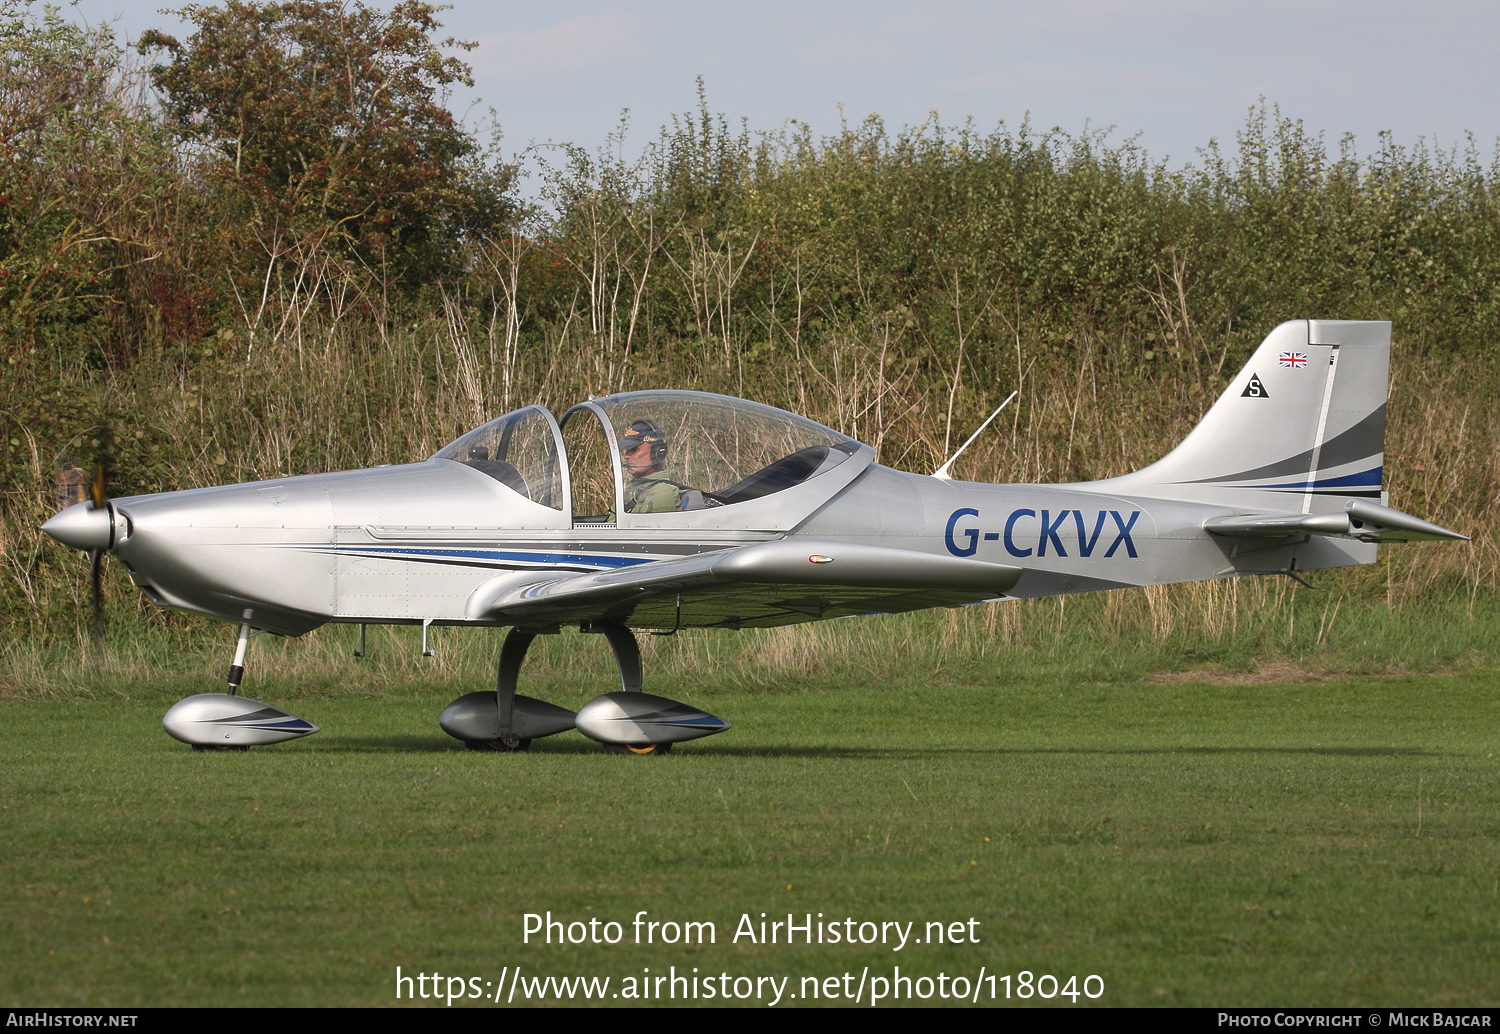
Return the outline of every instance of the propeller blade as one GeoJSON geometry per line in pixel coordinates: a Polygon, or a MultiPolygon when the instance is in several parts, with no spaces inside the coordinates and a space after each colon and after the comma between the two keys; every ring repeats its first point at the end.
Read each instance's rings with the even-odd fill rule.
{"type": "Polygon", "coordinates": [[[104,640],[106,629],[102,596],[102,562],[104,554],[104,550],[97,548],[89,550],[91,573],[94,623],[93,630],[95,637],[100,640],[104,640]]]}
{"type": "MultiPolygon", "coordinates": [[[[102,593],[102,563],[105,551],[96,548],[89,550],[90,558],[94,621],[93,630],[95,638],[101,641],[105,638],[106,629],[102,593]]],[[[106,470],[108,463],[110,436],[107,427],[102,429],[100,436],[103,447],[97,458],[95,475],[92,486],[92,498],[95,510],[102,510],[107,503],[106,484],[106,470]]]]}

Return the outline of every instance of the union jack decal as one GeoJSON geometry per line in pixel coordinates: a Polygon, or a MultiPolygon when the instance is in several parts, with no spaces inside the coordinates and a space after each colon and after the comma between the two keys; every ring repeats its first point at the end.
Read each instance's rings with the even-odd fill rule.
{"type": "Polygon", "coordinates": [[[1294,352],[1284,351],[1279,354],[1279,362],[1280,366],[1288,368],[1301,368],[1307,365],[1308,361],[1307,354],[1300,352],[1294,352]]]}

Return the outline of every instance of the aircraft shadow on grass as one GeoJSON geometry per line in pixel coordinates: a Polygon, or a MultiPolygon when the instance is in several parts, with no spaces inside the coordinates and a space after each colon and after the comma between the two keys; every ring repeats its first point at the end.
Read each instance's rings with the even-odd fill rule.
{"type": "MultiPolygon", "coordinates": [[[[969,756],[1001,757],[1035,755],[1167,756],[1172,755],[1306,755],[1344,757],[1439,757],[1446,752],[1420,747],[1380,746],[1319,747],[1229,746],[1127,747],[1101,748],[1077,747],[1030,748],[922,747],[796,746],[739,746],[717,743],[681,752],[685,756],[752,758],[906,759],[969,756]]],[[[366,737],[329,737],[318,744],[322,752],[352,753],[449,752],[460,750],[452,741],[418,735],[393,735],[366,737]]],[[[596,754],[597,746],[591,742],[549,741],[535,744],[531,752],[534,756],[596,754]]]]}
{"type": "Polygon", "coordinates": [[[1316,755],[1359,757],[1399,756],[1428,757],[1442,756],[1444,752],[1426,748],[1385,746],[1350,747],[1274,747],[1240,746],[1198,746],[1192,747],[1122,748],[1048,748],[1004,750],[1000,753],[1027,754],[1106,754],[1110,755],[1237,754],[1316,755]]]}

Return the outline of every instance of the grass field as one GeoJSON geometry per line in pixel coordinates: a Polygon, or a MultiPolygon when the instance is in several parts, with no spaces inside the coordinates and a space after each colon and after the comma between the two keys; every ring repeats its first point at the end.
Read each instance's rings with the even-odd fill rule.
{"type": "MultiPolygon", "coordinates": [[[[290,705],[325,729],[309,740],[238,754],[195,754],[160,731],[160,716],[175,698],[207,688],[199,678],[162,675],[94,695],[0,702],[2,877],[0,999],[22,1005],[395,1005],[395,970],[499,982],[504,975],[611,977],[610,995],[629,977],[677,974],[789,977],[781,1005],[805,1005],[803,977],[911,976],[1006,974],[1100,975],[1105,1005],[1496,1004],[1500,997],[1500,683],[1475,664],[1456,673],[1281,682],[1021,677],[981,665],[944,674],[910,663],[871,679],[855,668],[749,688],[724,669],[676,669],[647,688],[697,704],[735,722],[733,731],[657,759],[606,756],[575,732],[537,743],[528,755],[465,752],[436,728],[437,711],[468,684],[404,684],[364,693],[305,692],[264,681],[253,694],[290,705]],[[978,944],[765,945],[731,941],[742,914],[759,915],[882,923],[977,922],[978,944]],[[556,919],[623,923],[619,945],[522,943],[522,914],[551,911],[556,919]],[[637,911],[656,921],[714,921],[717,943],[698,947],[630,944],[637,911]]],[[[606,686],[550,686],[550,697],[573,708],[606,686]]]]}

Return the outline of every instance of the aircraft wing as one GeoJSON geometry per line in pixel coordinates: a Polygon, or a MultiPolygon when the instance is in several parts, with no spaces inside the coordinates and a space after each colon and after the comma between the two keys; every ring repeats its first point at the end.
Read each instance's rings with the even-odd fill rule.
{"type": "Polygon", "coordinates": [[[1276,538],[1303,535],[1321,535],[1350,537],[1369,542],[1448,540],[1469,541],[1468,537],[1394,509],[1362,500],[1349,502],[1344,512],[1313,514],[1264,513],[1212,518],[1203,527],[1212,534],[1227,537],[1252,538],[1276,538]]]}
{"type": "Polygon", "coordinates": [[[611,622],[639,628],[716,627],[763,627],[865,613],[888,613],[970,603],[1002,596],[1023,574],[1020,568],[880,546],[791,538],[611,571],[563,574],[535,570],[512,572],[492,578],[473,593],[465,607],[468,618],[507,624],[611,622]]]}

